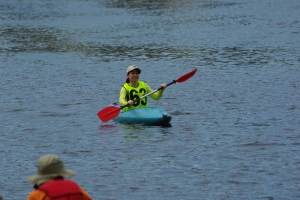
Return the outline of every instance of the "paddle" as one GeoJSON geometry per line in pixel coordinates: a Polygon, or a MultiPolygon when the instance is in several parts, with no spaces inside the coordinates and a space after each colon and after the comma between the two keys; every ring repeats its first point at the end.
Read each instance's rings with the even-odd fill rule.
{"type": "MultiPolygon", "coordinates": [[[[126,105],[118,107],[114,106],[109,106],[105,108],[98,112],[98,116],[102,122],[106,122],[113,119],[117,117],[122,109],[130,105],[131,104],[126,104],[126,105]]],[[[185,81],[192,77],[195,73],[196,73],[197,69],[195,69],[190,72],[178,78],[167,84],[167,86],[169,86],[177,82],[180,83],[185,81]]],[[[148,96],[158,91],[164,89],[161,87],[133,101],[135,102],[148,96]]]]}

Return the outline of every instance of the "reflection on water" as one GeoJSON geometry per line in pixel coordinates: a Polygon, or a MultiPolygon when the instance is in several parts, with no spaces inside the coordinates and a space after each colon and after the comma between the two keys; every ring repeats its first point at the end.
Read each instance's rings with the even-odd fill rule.
{"type": "Polygon", "coordinates": [[[227,47],[215,49],[214,48],[192,47],[177,47],[167,46],[163,44],[155,44],[127,46],[128,45],[107,45],[99,44],[77,43],[70,38],[68,32],[56,29],[38,28],[30,28],[10,27],[1,31],[1,37],[7,40],[6,45],[0,47],[0,52],[10,52],[14,53],[23,52],[73,52],[82,53],[86,55],[98,57],[105,61],[132,59],[138,60],[153,59],[190,59],[197,58],[205,65],[210,65],[221,66],[230,64],[236,66],[273,64],[275,62],[281,62],[288,65],[292,64],[298,60],[294,59],[288,58],[283,60],[277,56],[287,55],[293,53],[281,48],[274,49],[270,47],[269,48],[255,49],[249,49],[241,47],[227,47]]]}
{"type": "Polygon", "coordinates": [[[104,131],[117,129],[117,127],[115,125],[111,124],[107,124],[99,126],[99,130],[104,131]]]}
{"type": "MultiPolygon", "coordinates": [[[[107,16],[107,23],[104,27],[94,21],[88,21],[93,26],[97,26],[92,30],[83,30],[79,29],[83,22],[76,24],[71,18],[77,16],[76,11],[67,10],[70,4],[65,2],[61,4],[67,6],[57,9],[54,2],[38,2],[25,4],[2,3],[2,10],[5,14],[3,25],[0,33],[0,37],[4,39],[5,43],[0,48],[0,52],[10,52],[14,53],[23,52],[60,52],[65,53],[69,52],[82,53],[89,57],[98,57],[104,62],[129,60],[134,59],[140,61],[147,59],[153,59],[157,60],[164,59],[172,60],[181,59],[197,59],[196,65],[212,66],[217,66],[232,65],[236,66],[273,64],[275,62],[282,62],[289,65],[299,61],[288,57],[290,54],[295,55],[297,51],[280,46],[266,46],[260,41],[256,46],[251,43],[256,42],[254,37],[250,44],[250,48],[244,44],[237,44],[234,40],[242,35],[232,36],[236,38],[227,37],[228,45],[219,44],[222,46],[203,46],[208,42],[214,43],[214,41],[208,40],[202,36],[196,34],[205,31],[205,27],[211,20],[225,22],[224,26],[235,28],[225,17],[230,17],[229,21],[233,20],[239,23],[245,18],[249,20],[247,15],[237,14],[233,16],[227,13],[222,15],[215,14],[213,17],[205,18],[204,22],[202,17],[196,16],[197,22],[183,11],[191,9],[191,15],[196,8],[207,12],[208,8],[214,11],[222,8],[231,7],[246,6],[244,4],[231,2],[213,2],[201,1],[197,3],[193,1],[182,2],[177,0],[153,1],[105,1],[104,5],[110,8],[137,10],[143,11],[152,10],[156,11],[161,10],[165,10],[162,19],[156,17],[152,21],[145,17],[145,13],[135,13],[133,16],[126,14],[126,17],[135,19],[122,24],[116,23],[115,19],[111,16],[107,16]],[[187,34],[181,29],[183,28],[195,33],[192,35],[185,35],[191,39],[185,43],[180,41],[184,41],[180,34],[187,34]],[[178,13],[173,11],[174,7],[178,9],[181,17],[188,17],[189,21],[178,21],[173,19],[178,13]],[[60,19],[65,23],[44,23],[43,21],[54,20],[56,21],[60,19]],[[158,20],[162,20],[162,24],[157,26],[152,26],[158,20]],[[136,38],[144,38],[150,38],[142,40],[135,41],[136,38]],[[165,37],[175,38],[172,42],[165,37]],[[33,21],[37,21],[35,25],[29,24],[33,21]],[[140,22],[135,18],[140,16],[140,22]],[[126,35],[121,38],[121,34],[126,35]],[[229,40],[233,40],[231,44],[229,40]]],[[[101,17],[105,16],[101,11],[101,4],[92,1],[91,3],[96,9],[92,10],[92,15],[97,14],[101,17]]],[[[212,34],[216,34],[216,30],[208,28],[212,34]]],[[[291,28],[297,26],[296,22],[290,24],[291,28]]],[[[84,5],[83,2],[76,2],[75,5],[84,5]]],[[[120,13],[115,11],[117,16],[121,17],[120,13]]],[[[279,24],[279,27],[286,29],[279,24]]],[[[224,30],[225,35],[228,30],[224,30]]]]}
{"type": "Polygon", "coordinates": [[[189,0],[185,1],[177,0],[154,0],[150,1],[146,0],[117,0],[113,1],[106,1],[105,5],[108,7],[121,8],[130,9],[151,10],[160,11],[158,10],[165,9],[174,9],[174,8],[178,9],[183,7],[187,7],[196,6],[193,4],[197,3],[198,4],[197,8],[210,8],[212,9],[218,7],[223,7],[236,5],[236,3],[230,2],[222,2],[214,1],[216,2],[199,1],[197,2],[189,0]]]}
{"type": "Polygon", "coordinates": [[[1,37],[5,38],[10,45],[6,47],[2,47],[1,51],[5,52],[38,52],[61,52],[74,51],[75,49],[68,45],[68,40],[71,39],[67,37],[67,33],[63,33],[62,31],[56,29],[40,28],[15,27],[14,27],[10,27],[6,29],[2,29],[1,33],[1,37]]]}

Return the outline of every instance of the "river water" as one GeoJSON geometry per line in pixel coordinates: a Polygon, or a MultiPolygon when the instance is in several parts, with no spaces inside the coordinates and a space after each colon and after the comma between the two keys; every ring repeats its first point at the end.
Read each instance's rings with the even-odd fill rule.
{"type": "Polygon", "coordinates": [[[202,0],[55,0],[33,1],[10,0],[0,2],[0,71],[1,75],[0,84],[1,97],[0,106],[0,152],[1,164],[0,193],[6,200],[23,199],[34,189],[27,181],[27,177],[36,173],[36,162],[40,156],[50,153],[59,155],[64,161],[66,167],[75,170],[76,174],[72,179],[78,182],[95,199],[206,199],[300,199],[300,193],[300,75],[300,2],[296,0],[226,0],[222,1],[202,0]],[[195,68],[199,69],[195,76],[183,83],[177,83],[167,88],[161,100],[149,102],[151,106],[158,106],[173,115],[172,127],[156,127],[118,124],[113,121],[102,123],[97,116],[97,112],[112,103],[118,101],[119,91],[126,78],[126,68],[133,63],[142,69],[140,79],[146,81],[154,90],[163,82],[168,83],[195,68]]]}

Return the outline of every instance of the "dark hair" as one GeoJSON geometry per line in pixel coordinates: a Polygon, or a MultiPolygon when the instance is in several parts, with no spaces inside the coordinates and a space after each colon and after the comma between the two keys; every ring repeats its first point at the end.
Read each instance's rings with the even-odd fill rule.
{"type": "Polygon", "coordinates": [[[126,83],[130,83],[130,81],[128,77],[126,80],[126,83]]]}

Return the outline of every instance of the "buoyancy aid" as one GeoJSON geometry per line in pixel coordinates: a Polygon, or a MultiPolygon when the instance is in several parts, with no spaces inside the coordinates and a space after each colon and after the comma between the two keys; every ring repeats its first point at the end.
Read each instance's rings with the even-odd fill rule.
{"type": "Polygon", "coordinates": [[[40,186],[39,186],[38,190],[40,190],[46,193],[48,197],[52,200],[83,200],[83,194],[82,194],[78,185],[76,182],[69,180],[57,179],[59,180],[54,180],[43,184],[40,186]]]}
{"type": "Polygon", "coordinates": [[[138,86],[136,87],[132,87],[130,84],[126,83],[122,86],[126,89],[126,101],[131,100],[135,101],[133,105],[129,107],[124,108],[123,110],[127,110],[135,108],[146,107],[148,107],[147,97],[136,101],[135,100],[145,95],[149,91],[146,91],[146,83],[142,81],[138,81],[138,86]]]}

